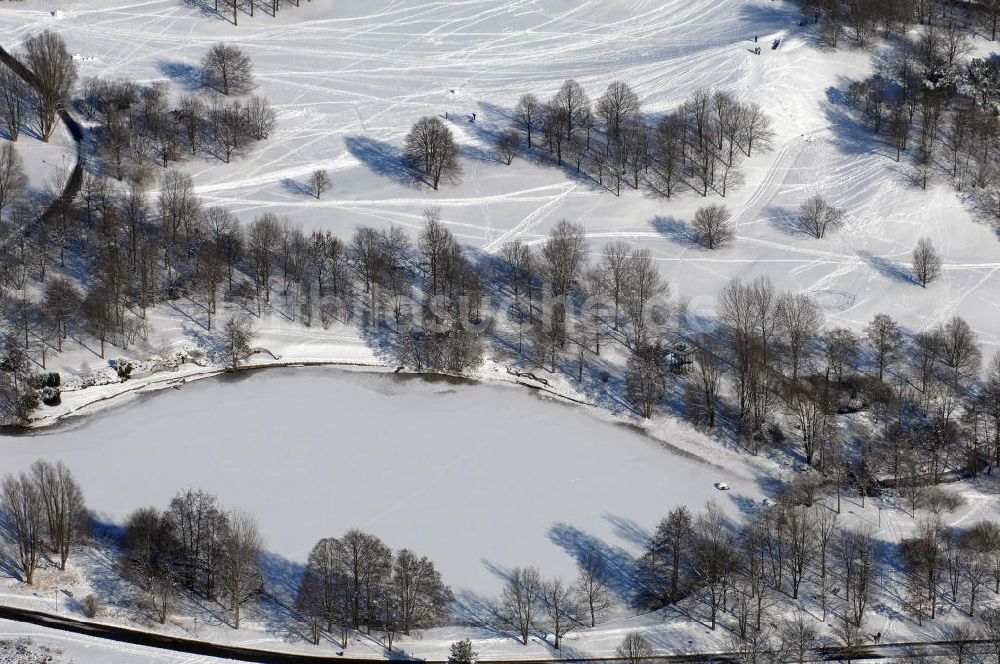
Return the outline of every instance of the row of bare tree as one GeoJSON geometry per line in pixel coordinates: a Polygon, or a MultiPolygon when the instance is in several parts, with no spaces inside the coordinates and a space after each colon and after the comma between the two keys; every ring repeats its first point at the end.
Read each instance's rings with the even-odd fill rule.
{"type": "Polygon", "coordinates": [[[425,557],[420,557],[408,549],[402,549],[395,553],[377,537],[357,530],[350,530],[340,538],[324,538],[312,548],[297,594],[296,608],[306,624],[314,642],[318,644],[324,632],[346,647],[349,631],[363,628],[367,634],[383,634],[386,647],[390,652],[397,633],[408,635],[413,631],[443,624],[453,598],[450,590],[443,582],[432,561],[425,557]]]}
{"type": "Polygon", "coordinates": [[[60,462],[54,464],[40,459],[34,463],[27,472],[5,475],[0,483],[0,514],[4,519],[3,530],[22,578],[29,585],[33,583],[36,571],[47,557],[64,570],[71,552],[89,537],[90,516],[81,490],[69,469],[60,462]]]}

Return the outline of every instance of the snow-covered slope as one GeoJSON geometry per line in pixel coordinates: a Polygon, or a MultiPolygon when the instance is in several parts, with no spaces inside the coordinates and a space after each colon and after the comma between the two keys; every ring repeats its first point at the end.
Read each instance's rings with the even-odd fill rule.
{"type": "Polygon", "coordinates": [[[471,245],[490,248],[515,237],[537,241],[561,217],[584,223],[595,246],[615,237],[650,247],[673,286],[697,311],[710,312],[719,286],[732,277],[768,273],[780,286],[816,295],[832,322],[859,326],[880,310],[896,315],[913,330],[953,314],[964,315],[990,347],[1000,341],[995,301],[1000,245],[992,229],[974,222],[947,184],[935,184],[927,192],[911,186],[906,165],[893,162],[885,149],[847,118],[830,90],[871,70],[871,52],[817,50],[791,4],[764,0],[687,1],[475,0],[460,3],[403,1],[310,3],[231,24],[180,1],[66,0],[57,3],[30,1],[0,7],[0,42],[14,46],[29,33],[46,27],[59,31],[79,58],[81,74],[169,80],[178,94],[192,84],[192,70],[211,43],[236,40],[254,59],[259,90],[277,106],[280,128],[250,156],[228,165],[200,160],[186,164],[207,204],[227,204],[247,219],[266,210],[290,216],[293,221],[346,234],[359,225],[395,223],[416,227],[424,207],[439,206],[453,231],[471,245]],[[638,90],[646,110],[654,114],[672,109],[697,87],[723,88],[762,105],[775,121],[775,148],[746,162],[743,182],[725,200],[740,225],[733,247],[713,253],[694,248],[676,230],[675,220],[688,221],[704,200],[691,191],[670,202],[627,189],[620,198],[565,171],[520,160],[506,167],[489,155],[489,141],[508,121],[511,108],[521,93],[552,94],[564,78],[577,78],[595,99],[612,79],[624,79],[638,90]],[[396,158],[405,132],[418,116],[446,114],[465,149],[463,182],[436,192],[402,183],[396,158]],[[843,231],[818,242],[788,229],[788,213],[814,192],[845,208],[849,222],[843,231]],[[925,291],[904,279],[915,239],[927,235],[935,241],[946,261],[944,277],[925,291]],[[301,183],[317,167],[331,170],[334,189],[319,202],[302,192],[301,183]],[[754,34],[765,48],[759,57],[751,52],[754,34]],[[775,37],[783,39],[780,49],[767,48],[775,37]]]}

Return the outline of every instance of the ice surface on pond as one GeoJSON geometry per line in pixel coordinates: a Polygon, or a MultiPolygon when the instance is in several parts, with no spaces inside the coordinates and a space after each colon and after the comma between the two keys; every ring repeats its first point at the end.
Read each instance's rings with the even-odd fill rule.
{"type": "Polygon", "coordinates": [[[493,594],[499,590],[503,568],[535,564],[547,575],[575,576],[574,555],[591,542],[617,554],[639,551],[642,538],[671,507],[683,503],[697,510],[711,497],[735,515],[739,504],[760,503],[756,482],[725,474],[732,490],[725,495],[713,489],[721,469],[679,456],[628,428],[597,420],[581,409],[552,403],[513,388],[429,383],[387,375],[342,373],[317,369],[267,370],[240,379],[203,380],[44,434],[0,440],[0,466],[9,471],[25,468],[38,457],[65,460],[80,480],[90,504],[101,518],[120,523],[130,510],[147,505],[166,506],[175,491],[191,486],[215,492],[225,505],[252,510],[259,517],[268,550],[301,563],[316,540],[357,527],[381,536],[393,548],[408,547],[433,559],[454,589],[493,594]]]}

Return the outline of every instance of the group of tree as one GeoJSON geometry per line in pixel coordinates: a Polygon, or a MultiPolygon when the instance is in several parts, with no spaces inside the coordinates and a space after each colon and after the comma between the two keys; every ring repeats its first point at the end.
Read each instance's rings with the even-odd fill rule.
{"type": "Polygon", "coordinates": [[[63,571],[73,550],[86,540],[89,535],[90,516],[81,490],[69,469],[61,461],[55,464],[39,459],[25,472],[5,475],[0,483],[0,517],[4,522],[3,534],[9,545],[11,556],[23,581],[29,585],[34,583],[36,572],[46,558],[63,571]]]}
{"type": "Polygon", "coordinates": [[[573,79],[565,81],[550,101],[543,101],[533,94],[522,95],[514,108],[511,127],[496,139],[495,150],[504,162],[510,163],[521,145],[529,151],[536,147],[544,148],[559,166],[569,166],[620,196],[623,183],[637,190],[644,187],[669,198],[679,191],[692,190],[705,197],[712,191],[724,197],[731,186],[739,181],[739,161],[770,145],[772,134],[769,118],[756,103],[739,101],[730,92],[702,90],[696,92],[675,111],[654,119],[643,112],[638,94],[624,81],[614,81],[594,103],[579,83],[573,79]]]}
{"type": "Polygon", "coordinates": [[[948,181],[960,192],[968,192],[985,218],[1000,221],[1000,188],[996,160],[1000,123],[997,112],[1000,95],[1000,62],[986,58],[971,58],[971,31],[979,17],[987,18],[987,27],[992,34],[1000,8],[995,2],[955,3],[933,0],[911,3],[888,2],[848,3],[837,0],[824,0],[815,4],[834,35],[840,34],[842,17],[848,17],[857,43],[867,45],[876,34],[876,23],[884,34],[898,34],[900,38],[890,43],[871,77],[850,83],[845,92],[846,101],[854,108],[861,122],[890,146],[898,162],[904,153],[911,155],[915,183],[925,189],[935,177],[948,181]],[[906,34],[906,27],[919,23],[920,27],[913,35],[906,34]],[[850,4],[849,14],[837,8],[850,4]],[[877,17],[880,8],[889,12],[877,17]]]}
{"type": "Polygon", "coordinates": [[[211,9],[217,15],[231,20],[234,26],[238,26],[240,14],[252,18],[262,11],[265,15],[276,18],[280,8],[293,6],[299,7],[302,0],[199,0],[206,9],[211,9]]]}
{"type": "Polygon", "coordinates": [[[608,581],[607,564],[600,552],[589,548],[582,555],[578,565],[578,576],[574,582],[568,583],[559,578],[544,579],[535,567],[514,568],[508,572],[497,613],[503,624],[498,626],[509,628],[525,646],[534,633],[546,638],[551,635],[553,648],[559,650],[565,635],[577,628],[595,626],[611,607],[614,600],[608,581]]]}
{"type": "Polygon", "coordinates": [[[363,630],[370,635],[374,632],[383,636],[386,648],[391,651],[396,634],[405,634],[443,624],[453,598],[450,590],[443,582],[432,561],[407,549],[394,552],[377,537],[358,530],[350,530],[340,538],[324,538],[313,547],[298,589],[295,606],[307,626],[313,642],[318,644],[324,632],[345,647],[350,630],[363,630]]]}
{"type": "Polygon", "coordinates": [[[224,510],[215,496],[200,490],[188,489],[177,494],[165,510],[149,507],[134,511],[126,517],[121,544],[121,566],[123,574],[138,585],[146,594],[149,608],[161,624],[166,622],[182,590],[221,604],[230,614],[232,627],[239,629],[244,608],[263,593],[263,581],[260,569],[262,538],[256,520],[251,514],[237,510],[224,510]]]}
{"type": "Polygon", "coordinates": [[[818,35],[823,45],[833,48],[841,46],[845,37],[854,47],[865,48],[870,46],[880,38],[888,39],[904,35],[915,25],[924,26],[952,21],[962,24],[963,29],[973,25],[985,30],[992,40],[996,40],[1000,21],[1000,8],[994,0],[971,0],[967,2],[951,2],[947,0],[869,0],[865,2],[857,2],[853,0],[799,0],[805,18],[818,24],[818,35]]]}
{"type": "Polygon", "coordinates": [[[157,176],[157,166],[167,168],[173,163],[200,154],[210,155],[228,163],[258,141],[266,139],[275,126],[275,113],[265,98],[257,95],[245,97],[254,87],[251,61],[239,48],[228,44],[216,44],[205,54],[199,74],[205,94],[191,93],[183,95],[174,103],[169,87],[163,80],[142,85],[127,79],[88,78],[83,82],[79,106],[87,118],[94,122],[95,149],[105,174],[140,188],[147,187],[157,176]]]}

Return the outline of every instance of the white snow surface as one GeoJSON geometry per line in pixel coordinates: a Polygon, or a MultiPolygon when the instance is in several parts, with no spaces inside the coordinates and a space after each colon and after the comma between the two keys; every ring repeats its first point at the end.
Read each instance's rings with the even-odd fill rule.
{"type": "MultiPolygon", "coordinates": [[[[259,94],[267,95],[278,111],[278,128],[269,140],[232,164],[198,159],[185,164],[206,204],[228,205],[244,219],[266,211],[289,215],[293,221],[345,235],[364,224],[420,226],[422,209],[435,205],[462,242],[490,250],[515,237],[538,242],[560,218],[583,223],[595,247],[617,237],[650,248],[676,293],[689,298],[696,313],[713,313],[716,290],[733,276],[769,275],[782,287],[814,295],[824,306],[829,323],[860,327],[879,311],[890,313],[916,332],[956,313],[965,317],[992,351],[1000,340],[997,298],[1000,245],[992,228],[976,222],[947,182],[937,181],[925,191],[913,186],[911,167],[893,162],[886,147],[846,115],[835,91],[850,77],[861,77],[872,71],[872,52],[819,50],[790,3],[768,0],[466,0],[458,3],[411,0],[351,0],[303,3],[270,16],[243,17],[238,27],[180,0],[61,0],[26,0],[0,6],[0,41],[12,47],[42,27],[59,31],[79,60],[80,74],[169,81],[178,95],[192,86],[200,56],[216,41],[235,40],[254,60],[259,94]],[[506,125],[518,95],[532,91],[545,99],[568,77],[577,78],[595,99],[614,78],[630,82],[653,117],[674,108],[697,87],[726,89],[763,106],[776,125],[775,149],[746,161],[743,180],[725,199],[739,228],[734,246],[714,253],[692,247],[679,229],[706,200],[689,191],[669,201],[627,188],[620,198],[573,173],[520,158],[508,167],[490,156],[490,140],[506,125]],[[447,113],[464,151],[462,183],[435,192],[405,183],[397,159],[402,140],[415,118],[447,113]],[[819,241],[789,230],[789,217],[803,199],[820,192],[847,212],[847,228],[819,241]],[[930,236],[945,259],[944,276],[925,291],[906,278],[911,249],[920,236],[930,236]],[[319,167],[331,171],[334,188],[318,202],[302,190],[307,175],[319,167]],[[782,37],[781,48],[752,54],[753,35],[764,45],[782,37]]],[[[994,46],[980,38],[975,42],[976,55],[989,55],[994,46]]]]}
{"type": "MultiPolygon", "coordinates": [[[[651,250],[675,294],[689,300],[692,313],[713,315],[716,290],[731,278],[769,275],[780,288],[809,293],[821,303],[829,324],[859,328],[882,310],[916,332],[955,314],[967,318],[990,354],[1000,344],[1000,244],[994,230],[973,220],[963,202],[945,181],[916,189],[911,173],[836,104],[836,87],[872,71],[872,52],[817,50],[790,4],[771,0],[318,0],[230,25],[181,0],[25,0],[0,4],[0,44],[13,49],[30,33],[49,27],[64,36],[82,74],[169,81],[178,94],[189,89],[194,68],[211,43],[235,41],[253,57],[259,90],[278,110],[279,129],[254,151],[228,165],[199,158],[186,164],[206,205],[227,205],[245,221],[267,210],[345,236],[364,224],[420,227],[423,208],[440,206],[444,220],[464,243],[488,251],[517,236],[535,244],[562,218],[583,223],[594,248],[618,237],[651,250]],[[762,105],[775,121],[774,149],[745,162],[744,179],[725,199],[739,227],[734,246],[711,253],[691,246],[681,228],[706,201],[689,191],[669,201],[626,189],[619,198],[572,173],[520,158],[507,167],[488,156],[490,138],[506,124],[516,97],[529,91],[547,97],[572,76],[595,98],[615,78],[629,81],[653,116],[672,109],[698,87],[724,88],[762,105]],[[462,182],[435,192],[403,183],[397,160],[402,138],[415,118],[447,113],[464,151],[462,182]],[[818,192],[847,211],[846,228],[820,241],[789,231],[789,216],[803,199],[818,192]],[[920,236],[930,236],[946,260],[942,277],[925,290],[905,278],[911,249],[920,236]],[[330,170],[334,188],[318,202],[300,186],[317,167],[330,170]],[[781,36],[781,49],[750,54],[754,33],[764,45],[781,36]]],[[[66,460],[80,479],[90,502],[110,522],[145,504],[163,505],[177,489],[193,485],[217,492],[225,504],[255,510],[276,560],[294,575],[314,540],[358,526],[434,559],[455,591],[474,597],[497,592],[502,568],[533,563],[547,575],[573,575],[572,543],[592,538],[610,551],[637,552],[639,540],[672,505],[716,499],[733,514],[764,496],[756,480],[777,472],[770,460],[751,460],[668,418],[658,418],[649,429],[672,445],[723,465],[723,471],[584,412],[496,386],[456,386],[292,369],[262,372],[238,382],[201,381],[36,435],[2,441],[0,470],[22,469],[39,456],[66,460]],[[733,488],[727,493],[712,488],[722,480],[733,488]]],[[[573,652],[609,655],[628,629],[642,629],[661,651],[719,647],[723,639],[675,612],[611,619],[571,637],[573,652]]],[[[287,361],[379,362],[351,328],[309,329],[270,314],[258,321],[259,343],[287,361]]],[[[206,334],[181,306],[151,311],[150,346],[168,351],[205,341],[206,334]]],[[[897,542],[915,522],[892,505],[870,500],[865,510],[852,504],[848,518],[878,526],[879,539],[897,542]]],[[[873,627],[898,640],[942,633],[942,622],[919,627],[900,615],[890,580],[873,627]]],[[[55,160],[71,150],[61,129],[51,147],[25,136],[19,143],[35,187],[44,187],[55,160]]],[[[552,654],[536,640],[525,649],[506,638],[482,631],[471,633],[483,655],[518,658],[552,654]]],[[[948,524],[997,515],[997,487],[982,482],[965,490],[969,503],[948,524]]],[[[450,642],[471,632],[449,627],[402,644],[410,654],[442,657],[450,642]]],[[[259,624],[235,634],[226,627],[199,633],[207,638],[294,649],[259,624]]],[[[80,374],[106,363],[85,347],[70,346],[51,366],[80,374]]],[[[68,410],[131,388],[127,382],[64,393],[68,410]]],[[[193,659],[149,659],[102,653],[87,661],[201,661],[193,659]]],[[[108,564],[85,556],[75,562],[87,573],[108,564]]],[[[187,364],[165,383],[206,372],[187,364]]],[[[348,653],[381,656],[370,645],[352,643],[348,653]]],[[[12,581],[3,601],[28,601],[12,581]]],[[[990,55],[994,46],[978,38],[975,55],[990,55]]]]}
{"type": "MultiPolygon", "coordinates": [[[[0,619],[0,641],[22,642],[37,659],[30,660],[27,664],[43,663],[52,664],[132,664],[138,662],[145,664],[210,664],[232,660],[190,655],[126,644],[116,643],[97,638],[62,632],[57,630],[0,619]]],[[[24,660],[11,659],[9,664],[25,664],[24,660]]],[[[0,650],[0,662],[8,663],[3,658],[4,653],[0,650]]]]}
{"type": "Polygon", "coordinates": [[[638,554],[655,523],[673,506],[686,504],[696,508],[714,496],[731,514],[759,502],[762,493],[754,480],[665,450],[660,443],[619,425],[599,421],[580,408],[554,404],[517,389],[476,385],[451,386],[385,375],[345,373],[327,369],[273,369],[239,379],[213,378],[162,392],[125,408],[4,442],[0,459],[6,471],[22,470],[39,457],[67,462],[81,483],[89,504],[101,518],[119,524],[131,509],[148,505],[166,506],[176,492],[189,486],[215,493],[225,505],[249,510],[258,515],[268,551],[288,559],[295,570],[318,539],[356,527],[381,536],[395,549],[407,547],[434,560],[456,593],[499,594],[505,569],[534,564],[550,575],[573,579],[577,557],[591,542],[610,552],[638,554]],[[724,495],[712,487],[723,476],[733,489],[724,495]]]}

